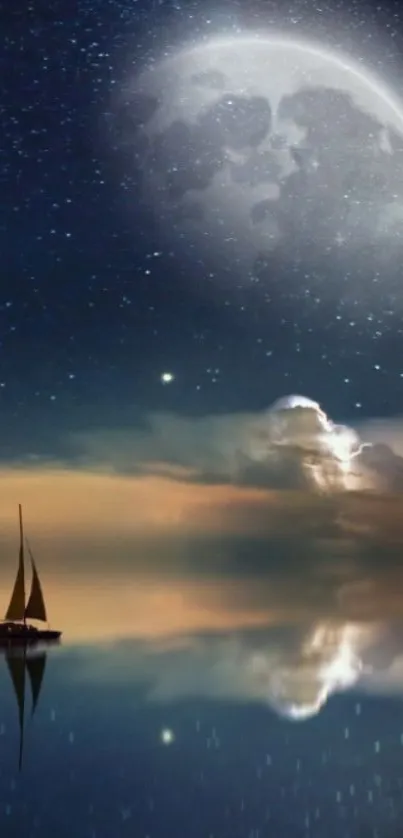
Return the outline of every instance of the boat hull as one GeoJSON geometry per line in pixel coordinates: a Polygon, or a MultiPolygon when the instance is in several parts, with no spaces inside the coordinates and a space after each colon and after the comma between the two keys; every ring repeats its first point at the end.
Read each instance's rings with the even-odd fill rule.
{"type": "Polygon", "coordinates": [[[30,645],[41,642],[56,642],[60,639],[62,632],[49,629],[36,629],[34,626],[4,623],[0,625],[0,646],[15,645],[30,645]]]}

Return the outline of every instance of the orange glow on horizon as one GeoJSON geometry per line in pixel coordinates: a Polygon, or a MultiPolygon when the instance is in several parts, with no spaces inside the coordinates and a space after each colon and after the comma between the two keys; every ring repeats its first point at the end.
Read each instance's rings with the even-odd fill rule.
{"type": "MultiPolygon", "coordinates": [[[[329,500],[298,492],[279,492],[234,485],[204,485],[185,480],[182,472],[176,476],[151,474],[124,476],[111,472],[50,468],[0,468],[0,615],[6,609],[15,575],[18,549],[18,503],[22,502],[26,532],[36,557],[52,625],[63,630],[65,640],[83,641],[127,636],[156,637],[168,634],[226,630],[294,622],[323,616],[340,607],[352,620],[356,611],[374,618],[403,613],[403,597],[397,596],[398,584],[396,573],[390,584],[387,568],[383,569],[382,599],[377,599],[376,585],[367,585],[349,575],[355,561],[354,541],[346,541],[345,553],[334,564],[327,546],[335,534],[325,535],[333,512],[329,500]],[[238,576],[231,550],[237,538],[262,539],[263,550],[270,549],[270,537],[276,532],[294,539],[292,553],[313,531],[315,540],[301,556],[301,565],[294,564],[295,577],[282,576],[281,582],[266,575],[254,579],[252,562],[250,573],[238,576]],[[322,558],[314,583],[322,586],[320,596],[312,600],[308,569],[322,558]],[[332,577],[330,571],[337,566],[339,572],[332,577]],[[325,561],[329,579],[323,576],[325,561]]],[[[400,498],[370,498],[357,495],[337,499],[337,514],[347,534],[357,520],[367,536],[371,526],[395,543],[403,538],[403,518],[400,498]]]]}
{"type": "Polygon", "coordinates": [[[242,488],[232,485],[206,485],[175,480],[168,476],[164,477],[155,475],[125,476],[113,473],[55,468],[0,469],[0,529],[7,528],[16,521],[18,503],[22,503],[24,510],[24,519],[31,531],[64,533],[92,531],[124,534],[153,529],[170,530],[179,527],[194,530],[208,523],[210,509],[225,508],[235,502],[244,500],[265,502],[265,490],[242,488]]]}

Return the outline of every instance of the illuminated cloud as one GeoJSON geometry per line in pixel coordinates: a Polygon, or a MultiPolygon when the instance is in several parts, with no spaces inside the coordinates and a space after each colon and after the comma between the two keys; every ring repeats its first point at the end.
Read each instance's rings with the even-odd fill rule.
{"type": "Polygon", "coordinates": [[[164,473],[188,482],[223,483],[257,486],[269,489],[307,489],[320,492],[372,489],[397,491],[403,488],[403,459],[388,446],[388,426],[384,426],[378,433],[382,440],[370,438],[371,427],[362,438],[355,428],[332,422],[318,403],[304,396],[288,396],[278,400],[266,410],[255,414],[238,414],[190,419],[168,414],[151,415],[144,427],[126,431],[100,431],[75,437],[78,463],[84,466],[100,465],[126,474],[164,473]]]}
{"type": "Polygon", "coordinates": [[[359,437],[352,429],[342,425],[336,425],[329,419],[318,403],[304,396],[289,396],[276,401],[267,413],[267,458],[276,457],[278,465],[286,468],[287,458],[298,466],[309,487],[324,491],[345,489],[366,488],[363,475],[355,475],[353,461],[361,452],[359,437]]]}

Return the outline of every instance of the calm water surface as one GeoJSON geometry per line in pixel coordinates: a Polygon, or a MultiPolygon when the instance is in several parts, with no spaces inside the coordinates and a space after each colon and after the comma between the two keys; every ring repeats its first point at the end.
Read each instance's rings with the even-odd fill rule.
{"type": "MultiPolygon", "coordinates": [[[[196,838],[398,838],[403,820],[403,571],[399,550],[391,544],[383,549],[349,540],[254,541],[250,538],[231,543],[221,539],[204,543],[204,558],[196,562],[198,543],[179,554],[166,550],[155,569],[147,574],[140,553],[132,552],[132,569],[119,552],[110,553],[108,566],[100,563],[95,580],[85,568],[85,543],[71,564],[52,565],[52,543],[44,540],[39,563],[53,627],[64,629],[61,646],[4,652],[0,657],[0,834],[12,838],[121,838],[166,838],[190,835],[196,838]]],[[[15,551],[9,549],[0,586],[6,603],[15,573],[15,551]]]]}
{"type": "MultiPolygon", "coordinates": [[[[12,685],[13,664],[3,655],[0,668],[0,814],[1,834],[8,836],[107,838],[132,835],[149,838],[191,834],[201,838],[257,838],[264,835],[307,836],[398,836],[403,817],[403,706],[399,698],[369,696],[363,690],[331,697],[318,712],[311,711],[305,720],[293,721],[283,705],[282,714],[257,699],[263,674],[256,672],[263,647],[270,659],[269,637],[255,632],[245,637],[213,634],[184,641],[149,643],[131,641],[105,645],[73,646],[67,642],[62,648],[48,650],[37,709],[31,717],[30,675],[27,669],[22,770],[18,770],[20,738],[17,690],[12,685]]],[[[304,683],[288,685],[288,694],[313,694],[307,673],[304,683]]],[[[38,670],[42,669],[43,652],[36,652],[38,670]]]]}

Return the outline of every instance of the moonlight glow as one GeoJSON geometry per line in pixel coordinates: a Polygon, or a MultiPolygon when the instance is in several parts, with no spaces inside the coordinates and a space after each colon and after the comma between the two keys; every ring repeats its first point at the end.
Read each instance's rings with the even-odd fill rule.
{"type": "Polygon", "coordinates": [[[318,403],[304,396],[291,395],[277,400],[268,411],[266,420],[267,448],[261,451],[260,456],[265,457],[270,456],[273,452],[281,457],[282,452],[293,452],[293,457],[300,457],[301,465],[308,475],[313,486],[320,490],[331,490],[335,489],[352,490],[368,488],[365,476],[355,469],[355,460],[362,451],[364,446],[353,429],[347,426],[334,423],[322,409],[318,403]]]}
{"type": "MultiPolygon", "coordinates": [[[[258,32],[247,37],[215,39],[207,43],[199,44],[181,54],[191,62],[200,63],[200,53],[216,52],[212,57],[215,61],[218,52],[224,54],[229,50],[239,47],[241,51],[239,57],[241,64],[243,59],[242,54],[245,48],[254,48],[257,43],[266,49],[265,62],[267,66],[279,59],[273,56],[273,52],[284,57],[290,66],[289,75],[293,76],[298,82],[300,73],[298,62],[298,54],[308,56],[322,64],[337,67],[343,73],[356,79],[360,86],[367,89],[369,94],[384,102],[386,109],[383,115],[387,120],[393,122],[398,129],[403,131],[403,105],[395,95],[376,77],[369,70],[363,71],[360,65],[356,64],[353,60],[329,49],[322,49],[311,42],[268,35],[258,32]]],[[[317,85],[314,62],[311,69],[311,75],[305,78],[305,83],[317,85]]],[[[373,100],[368,102],[371,112],[374,106],[373,100]]],[[[167,64],[176,59],[168,59],[167,64]]],[[[326,84],[325,77],[321,84],[326,84]]]]}

